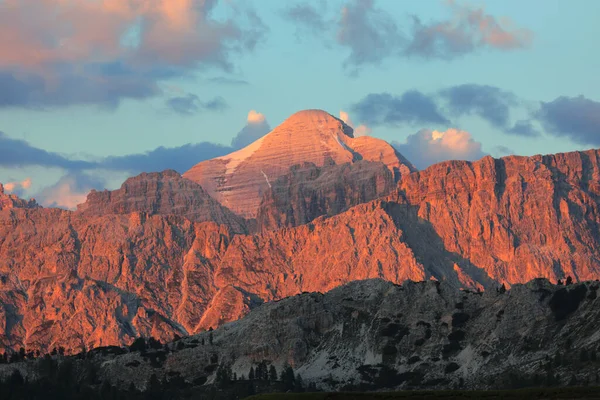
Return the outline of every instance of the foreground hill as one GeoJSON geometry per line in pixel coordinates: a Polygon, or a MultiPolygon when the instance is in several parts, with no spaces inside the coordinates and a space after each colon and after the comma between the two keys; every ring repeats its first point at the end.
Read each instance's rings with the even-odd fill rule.
{"type": "MultiPolygon", "coordinates": [[[[294,372],[289,381],[284,373],[284,384],[297,388],[300,384],[322,390],[439,389],[452,388],[475,389],[497,389],[537,386],[598,385],[598,346],[597,327],[600,322],[600,306],[597,294],[600,283],[592,282],[557,287],[542,278],[523,285],[516,285],[508,291],[492,290],[483,293],[460,291],[446,284],[437,282],[408,282],[401,286],[380,280],[359,281],[337,288],[326,294],[306,293],[258,307],[243,319],[225,325],[213,331],[178,340],[166,346],[138,343],[129,350],[100,349],[72,359],[66,382],[85,379],[89,370],[95,371],[92,386],[106,382],[121,389],[159,390],[163,381],[172,397],[176,397],[182,393],[209,393],[212,384],[218,384],[221,392],[246,390],[250,384],[257,391],[286,390],[271,377],[271,387],[264,381],[266,372],[273,366],[278,377],[289,364],[294,372]],[[236,383],[228,380],[235,375],[243,381],[236,383]],[[247,382],[248,375],[255,375],[256,381],[247,382]]],[[[0,365],[0,376],[8,377],[15,368],[32,383],[46,375],[37,361],[0,365]]],[[[59,372],[64,358],[58,357],[59,372]]]]}

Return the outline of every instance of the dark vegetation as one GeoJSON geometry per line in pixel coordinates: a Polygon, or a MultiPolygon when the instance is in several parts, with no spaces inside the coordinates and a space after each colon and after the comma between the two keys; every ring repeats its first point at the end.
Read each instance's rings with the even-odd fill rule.
{"type": "Polygon", "coordinates": [[[580,304],[585,298],[587,293],[587,287],[583,283],[572,288],[562,288],[555,292],[550,300],[549,305],[557,321],[563,320],[575,311],[576,311],[580,304]]]}
{"type": "Polygon", "coordinates": [[[589,388],[565,388],[543,389],[527,389],[507,391],[462,391],[458,390],[448,391],[408,391],[381,393],[314,393],[292,394],[263,394],[250,397],[249,400],[367,400],[426,399],[440,399],[449,400],[472,399],[499,400],[572,399],[596,399],[600,398],[600,387],[589,388]]]}
{"type": "MultiPolygon", "coordinates": [[[[205,369],[206,376],[201,376],[188,383],[178,372],[170,371],[162,379],[153,373],[142,388],[138,388],[132,383],[127,387],[116,385],[100,378],[98,361],[130,352],[137,353],[154,368],[158,370],[163,366],[167,353],[199,345],[200,341],[195,339],[187,343],[179,339],[170,344],[163,344],[152,338],[138,338],[127,348],[112,346],[98,348],[71,356],[64,356],[64,349],[58,349],[42,356],[38,353],[28,352],[23,349],[14,354],[2,357],[0,362],[22,366],[39,378],[31,381],[25,378],[19,369],[15,367],[10,376],[0,381],[0,400],[30,399],[101,400],[140,399],[160,400],[175,399],[241,399],[256,393],[289,392],[301,392],[305,390],[302,377],[296,374],[291,366],[287,366],[278,373],[276,367],[265,361],[253,365],[248,372],[247,378],[233,373],[229,364],[219,364],[218,354],[211,355],[210,363],[205,369]],[[208,377],[216,371],[214,384],[206,385],[208,377]]],[[[142,364],[137,359],[124,364],[130,368],[137,368],[142,364]]],[[[213,342],[213,335],[210,331],[208,342],[213,342]]],[[[315,385],[308,385],[309,390],[316,391],[315,385]]]]}

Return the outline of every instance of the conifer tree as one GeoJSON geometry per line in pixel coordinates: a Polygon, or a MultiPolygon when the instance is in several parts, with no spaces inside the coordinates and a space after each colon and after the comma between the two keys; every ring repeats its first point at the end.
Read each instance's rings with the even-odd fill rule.
{"type": "Polygon", "coordinates": [[[269,380],[273,382],[276,381],[277,381],[277,373],[276,369],[274,365],[271,365],[269,371],[269,380]]]}

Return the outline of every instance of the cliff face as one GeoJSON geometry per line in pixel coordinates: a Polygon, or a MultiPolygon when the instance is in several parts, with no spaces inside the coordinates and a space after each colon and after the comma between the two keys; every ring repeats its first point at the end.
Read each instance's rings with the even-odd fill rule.
{"type": "Polygon", "coordinates": [[[198,184],[182,177],[176,171],[167,170],[159,173],[144,173],[126,180],[118,190],[97,192],[93,191],[89,194],[86,202],[78,206],[78,212],[87,216],[97,216],[115,214],[128,214],[132,212],[142,212],[152,215],[178,215],[195,222],[203,222],[210,221],[229,226],[235,233],[246,233],[246,222],[216,201],[198,184]]]}
{"type": "Polygon", "coordinates": [[[380,202],[357,207],[330,219],[318,219],[312,224],[253,236],[233,235],[227,227],[213,223],[195,223],[181,217],[133,213],[126,215],[89,216],[56,209],[0,211],[0,260],[1,345],[5,348],[51,349],[60,345],[70,351],[110,344],[128,343],[138,336],[152,336],[164,340],[217,326],[245,315],[252,306],[267,300],[278,299],[307,290],[324,291],[356,279],[380,277],[396,282],[425,279],[424,267],[416,261],[412,252],[403,240],[402,234],[380,202]]]}
{"type": "MultiPolygon", "coordinates": [[[[73,360],[72,380],[87,376],[82,372],[92,364],[100,381],[126,389],[132,383],[138,390],[146,389],[152,373],[162,380],[178,378],[177,388],[203,386],[207,393],[215,382],[218,366],[226,365],[241,378],[260,363],[271,365],[280,373],[289,364],[306,385],[310,383],[323,390],[442,389],[457,387],[468,389],[510,388],[528,386],[565,386],[571,382],[594,385],[597,379],[598,326],[600,322],[599,283],[589,282],[567,286],[555,286],[542,278],[523,285],[516,285],[507,292],[492,290],[481,293],[462,291],[440,282],[407,282],[401,286],[380,280],[357,281],[325,293],[307,293],[259,306],[243,319],[160,348],[114,355],[101,351],[91,352],[82,360],[73,360]]],[[[31,381],[38,379],[35,361],[0,366],[0,376],[10,376],[12,369],[18,369],[31,381]]]]}
{"type": "Polygon", "coordinates": [[[419,219],[432,226],[446,250],[462,257],[493,279],[508,283],[525,282],[537,277],[545,277],[553,281],[571,276],[577,280],[597,279],[600,275],[600,202],[600,153],[597,149],[590,151],[531,157],[506,157],[498,160],[488,157],[473,163],[452,161],[438,164],[402,179],[397,195],[392,196],[393,200],[414,206],[419,219]]]}
{"type": "Polygon", "coordinates": [[[310,161],[318,167],[332,163],[341,164],[362,160],[383,162],[396,178],[416,170],[393,147],[383,140],[369,137],[354,138],[352,129],[340,120],[323,111],[317,110],[306,110],[293,115],[267,135],[246,147],[229,155],[201,162],[188,171],[182,176],[198,183],[214,198],[237,214],[246,218],[256,218],[262,197],[279,177],[288,173],[290,167],[310,161]]]}
{"type": "Polygon", "coordinates": [[[258,229],[262,231],[301,225],[305,224],[320,216],[331,216],[339,214],[353,206],[373,200],[388,194],[395,188],[394,177],[388,168],[382,163],[360,161],[353,164],[331,165],[319,167],[311,163],[306,163],[292,167],[289,173],[277,179],[265,194],[262,199],[257,219],[258,229]]]}
{"type": "Polygon", "coordinates": [[[234,234],[234,225],[225,218],[227,211],[218,207],[192,183],[167,173],[135,184],[135,179],[114,193],[95,194],[76,212],[51,209],[5,209],[0,212],[0,338],[3,348],[49,349],[60,345],[72,351],[101,345],[129,343],[137,336],[152,336],[165,340],[175,335],[192,334],[239,318],[261,303],[308,291],[326,291],[357,279],[380,278],[396,283],[436,279],[454,287],[493,289],[502,283],[511,285],[541,276],[554,281],[571,275],[575,281],[600,278],[598,202],[600,193],[599,151],[592,151],[532,157],[485,158],[477,162],[445,162],[403,177],[396,191],[386,197],[357,205],[332,217],[347,206],[385,190],[389,175],[380,182],[380,171],[370,163],[359,162],[345,166],[297,168],[276,183],[262,205],[265,227],[305,224],[250,235],[234,234]],[[233,226],[190,220],[191,216],[204,216],[233,226]],[[313,195],[319,207],[311,209],[313,195]],[[303,207],[285,207],[289,201],[303,207]],[[181,205],[171,212],[170,204],[181,205]]]}
{"type": "Polygon", "coordinates": [[[227,228],[213,223],[195,223],[177,216],[150,216],[138,213],[92,217],[55,209],[0,212],[1,259],[0,263],[1,347],[49,350],[62,345],[69,351],[112,344],[129,342],[138,336],[154,336],[168,340],[176,333],[182,335],[193,331],[216,291],[213,282],[213,270],[232,236],[227,228]]]}

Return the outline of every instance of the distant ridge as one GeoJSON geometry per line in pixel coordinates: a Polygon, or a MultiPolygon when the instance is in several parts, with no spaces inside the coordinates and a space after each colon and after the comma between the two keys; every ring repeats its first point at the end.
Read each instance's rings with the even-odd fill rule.
{"type": "Polygon", "coordinates": [[[167,170],[162,172],[144,173],[126,180],[119,189],[112,191],[93,191],[89,194],[85,203],[78,205],[77,211],[87,216],[98,216],[114,214],[128,214],[134,212],[143,212],[152,215],[177,215],[182,216],[194,222],[204,222],[211,221],[230,227],[234,233],[247,233],[244,219],[236,215],[209,196],[201,186],[183,177],[174,170],[167,170]]]}

